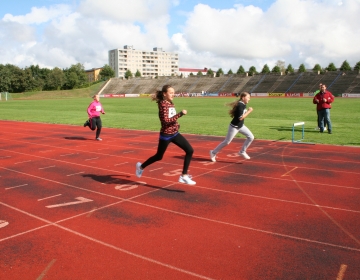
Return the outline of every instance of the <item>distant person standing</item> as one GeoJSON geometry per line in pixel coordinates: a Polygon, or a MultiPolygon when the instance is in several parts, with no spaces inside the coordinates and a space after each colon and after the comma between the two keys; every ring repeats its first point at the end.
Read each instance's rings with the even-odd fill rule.
{"type": "MultiPolygon", "coordinates": [[[[320,121],[318,111],[316,107],[317,117],[317,128],[314,129],[319,130],[320,130],[320,121]]],[[[322,83],[319,84],[319,89],[314,92],[314,96],[315,96],[320,93],[321,89],[322,83]]],[[[324,126],[324,131],[326,131],[326,126],[324,126]]]]}
{"type": "Polygon", "coordinates": [[[99,100],[100,100],[100,96],[96,94],[96,95],[93,96],[93,100],[88,107],[87,110],[88,115],[89,119],[84,123],[84,127],[88,126],[93,132],[96,128],[96,135],[95,139],[98,141],[103,141],[100,137],[100,135],[102,127],[102,122],[100,117],[100,113],[105,114],[105,112],[103,107],[99,100]]]}
{"type": "Polygon", "coordinates": [[[159,117],[161,124],[157,153],[149,158],[143,163],[138,162],[136,165],[136,176],[141,177],[143,172],[146,167],[158,161],[162,160],[163,156],[166,151],[169,144],[172,143],[182,149],[185,153],[182,174],[179,178],[179,182],[184,184],[195,185],[196,183],[188,173],[188,168],[194,151],[192,147],[186,139],[180,134],[179,129],[180,125],[178,124],[177,119],[187,114],[187,110],[183,110],[179,113],[176,112],[173,102],[175,90],[169,85],[164,85],[162,90],[157,91],[152,100],[157,102],[159,111],[159,117]]]}
{"type": "Polygon", "coordinates": [[[242,156],[246,159],[250,159],[250,156],[246,153],[247,149],[250,145],[254,139],[254,135],[252,133],[244,124],[244,119],[254,110],[250,106],[247,110],[246,106],[250,100],[250,94],[247,92],[242,92],[240,95],[240,99],[233,102],[229,104],[232,108],[229,112],[230,116],[233,118],[228,128],[228,132],[226,137],[224,141],[219,144],[215,149],[210,151],[210,157],[211,161],[216,162],[216,154],[222,149],[226,146],[231,143],[231,142],[238,132],[239,133],[243,134],[246,138],[244,143],[241,149],[238,154],[242,156]]]}
{"type": "Polygon", "coordinates": [[[332,125],[330,117],[330,113],[331,105],[334,101],[334,97],[331,92],[327,91],[326,89],[326,85],[322,83],[320,91],[317,95],[314,96],[313,101],[314,104],[317,104],[317,109],[319,117],[320,132],[322,133],[325,129],[324,130],[326,124],[327,125],[329,134],[332,134],[332,125]]]}

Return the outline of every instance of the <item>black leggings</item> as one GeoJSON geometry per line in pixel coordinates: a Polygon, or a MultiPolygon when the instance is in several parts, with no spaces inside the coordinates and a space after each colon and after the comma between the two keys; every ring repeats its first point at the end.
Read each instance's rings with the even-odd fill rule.
{"type": "Polygon", "coordinates": [[[100,135],[101,130],[102,126],[102,122],[100,117],[92,117],[90,123],[90,129],[94,131],[97,127],[96,133],[96,137],[97,139],[100,135]]]}
{"type": "Polygon", "coordinates": [[[155,162],[161,160],[168,146],[171,142],[173,143],[185,151],[186,155],[185,156],[183,167],[183,171],[182,174],[187,174],[191,159],[194,151],[192,147],[186,139],[179,133],[173,138],[169,140],[163,140],[159,139],[158,147],[157,152],[156,154],[145,161],[141,166],[142,170],[143,169],[155,162]]]}

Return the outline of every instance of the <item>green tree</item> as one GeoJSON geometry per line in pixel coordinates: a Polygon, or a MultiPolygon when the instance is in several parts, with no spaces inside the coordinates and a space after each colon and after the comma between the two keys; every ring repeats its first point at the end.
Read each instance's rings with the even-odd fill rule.
{"type": "Polygon", "coordinates": [[[350,71],[352,70],[348,62],[347,61],[346,59],[342,64],[340,68],[341,71],[350,71]]]}
{"type": "Polygon", "coordinates": [[[273,73],[281,73],[281,68],[277,65],[275,65],[271,71],[273,73]]]}
{"type": "Polygon", "coordinates": [[[318,73],[320,71],[321,73],[322,69],[321,66],[319,64],[315,64],[315,65],[312,70],[314,70],[312,71],[318,73]]]}
{"type": "Polygon", "coordinates": [[[214,75],[214,73],[212,69],[210,68],[209,70],[208,68],[207,75],[212,76],[214,75]]]}
{"type": "Polygon", "coordinates": [[[86,85],[88,85],[88,81],[86,73],[82,64],[78,63],[77,64],[71,65],[71,67],[64,70],[63,69],[65,76],[65,82],[63,85],[62,89],[69,89],[80,88],[86,85]]]}
{"type": "Polygon", "coordinates": [[[198,71],[197,74],[197,76],[203,76],[202,72],[200,71],[198,71]]]}
{"type": "Polygon", "coordinates": [[[270,73],[270,70],[267,64],[266,63],[263,67],[262,71],[261,72],[262,74],[266,74],[270,73]]]}
{"type": "Polygon", "coordinates": [[[306,69],[304,64],[301,64],[299,67],[298,72],[303,73],[301,72],[306,72],[306,69]]]}
{"type": "Polygon", "coordinates": [[[294,73],[294,69],[291,64],[289,64],[285,71],[286,74],[294,73]]]}
{"type": "Polygon", "coordinates": [[[232,75],[233,73],[231,69],[227,72],[228,75],[232,75]]]}
{"type": "Polygon", "coordinates": [[[359,62],[358,61],[354,67],[354,70],[359,71],[360,71],[360,61],[359,62]]]}
{"type": "Polygon", "coordinates": [[[7,66],[0,64],[0,92],[12,92],[10,91],[11,85],[11,74],[10,70],[7,66]]]}
{"type": "Polygon", "coordinates": [[[237,74],[244,74],[245,72],[245,71],[242,65],[240,65],[237,71],[237,74]]]}
{"type": "Polygon", "coordinates": [[[102,68],[99,74],[100,75],[100,79],[103,80],[108,80],[113,77],[115,77],[115,72],[109,65],[105,64],[102,68]]]}
{"type": "Polygon", "coordinates": [[[224,75],[224,73],[222,69],[223,68],[219,68],[217,72],[216,73],[216,77],[221,77],[219,76],[224,75]]]}
{"type": "Polygon", "coordinates": [[[133,77],[133,75],[131,71],[129,70],[128,69],[125,73],[125,75],[124,75],[126,79],[128,79],[132,77],[133,77]]]}
{"type": "Polygon", "coordinates": [[[192,77],[195,75],[192,73],[192,72],[188,75],[192,77]]]}
{"type": "Polygon", "coordinates": [[[60,68],[56,67],[54,69],[53,68],[45,81],[44,89],[47,90],[60,90],[64,84],[65,82],[65,75],[63,71],[60,68]]]}
{"type": "Polygon", "coordinates": [[[135,74],[135,77],[141,77],[141,73],[138,69],[135,74]]]}
{"type": "Polygon", "coordinates": [[[252,76],[259,73],[256,71],[256,67],[255,66],[251,66],[249,69],[248,74],[249,72],[249,76],[252,76]]]}
{"type": "Polygon", "coordinates": [[[337,71],[337,69],[334,64],[335,63],[330,63],[326,69],[328,71],[337,71]]]}

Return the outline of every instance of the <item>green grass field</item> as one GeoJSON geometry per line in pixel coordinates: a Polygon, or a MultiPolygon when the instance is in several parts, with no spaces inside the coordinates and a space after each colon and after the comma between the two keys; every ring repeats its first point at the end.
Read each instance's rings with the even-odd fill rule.
{"type": "MultiPolygon", "coordinates": [[[[333,126],[333,134],[321,133],[315,130],[316,125],[316,110],[311,98],[259,98],[253,97],[247,106],[255,109],[244,122],[258,139],[263,139],[285,141],[291,141],[293,122],[305,121],[305,137],[304,142],[341,145],[360,145],[360,134],[359,130],[360,114],[360,99],[336,98],[331,111],[331,118],[333,126]]],[[[87,118],[86,110],[88,105],[92,100],[90,97],[84,98],[70,98],[57,95],[57,100],[53,94],[51,99],[41,99],[36,95],[30,95],[32,99],[21,99],[13,94],[13,100],[0,102],[0,120],[11,120],[78,125],[80,129],[86,129],[81,126],[87,118]]],[[[189,113],[178,120],[181,125],[180,131],[185,133],[222,136],[226,135],[228,126],[231,119],[227,113],[229,108],[225,104],[237,99],[235,98],[175,98],[174,102],[178,112],[185,108],[189,113]]],[[[148,98],[102,98],[101,100],[106,112],[102,117],[104,127],[159,131],[160,124],[158,119],[157,104],[148,98]]],[[[301,139],[300,126],[296,132],[295,139],[301,139]]],[[[92,91],[88,91],[85,96],[90,96],[92,91]]],[[[102,135],[106,137],[105,128],[102,135]]]]}

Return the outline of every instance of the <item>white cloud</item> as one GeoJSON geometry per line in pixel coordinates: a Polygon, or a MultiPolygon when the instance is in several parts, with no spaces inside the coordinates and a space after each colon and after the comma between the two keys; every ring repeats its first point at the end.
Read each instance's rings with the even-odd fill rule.
{"type": "MultiPolygon", "coordinates": [[[[359,46],[360,40],[360,32],[356,26],[360,26],[360,0],[343,0],[339,6],[339,1],[330,0],[326,1],[302,0],[277,0],[266,12],[254,6],[235,5],[232,9],[219,10],[203,4],[199,4],[195,6],[187,21],[182,38],[187,42],[188,48],[200,55],[205,52],[209,52],[220,61],[227,63],[221,67],[236,69],[242,62],[245,68],[253,65],[260,69],[266,62],[270,68],[274,66],[275,62],[280,59],[297,67],[304,62],[308,68],[312,68],[316,62],[325,67],[332,61],[338,66],[346,59],[354,65],[360,58],[359,46]]],[[[179,44],[179,50],[185,44],[181,41],[174,41],[175,44],[179,44]]],[[[209,66],[218,67],[218,63],[209,66]]],[[[185,62],[190,66],[191,60],[185,62]]]]}
{"type": "Polygon", "coordinates": [[[40,8],[34,7],[32,8],[30,13],[26,14],[27,15],[14,16],[10,14],[5,14],[3,18],[4,23],[5,22],[16,22],[22,24],[39,24],[47,22],[64,14],[68,14],[70,11],[70,7],[66,5],[56,5],[49,8],[42,7],[40,8]]]}
{"type": "Polygon", "coordinates": [[[303,62],[310,69],[317,63],[324,67],[333,62],[338,68],[345,59],[353,66],[360,60],[360,52],[358,47],[360,43],[360,0],[276,0],[266,11],[255,6],[238,4],[226,9],[216,9],[206,4],[196,4],[190,12],[184,12],[183,2],[178,0],[132,0],[123,5],[120,1],[106,0],[82,0],[77,7],[69,5],[58,5],[38,8],[33,7],[28,14],[16,16],[5,14],[0,22],[0,64],[11,63],[23,67],[38,63],[42,67],[56,67],[64,68],[80,62],[87,68],[100,67],[107,63],[108,50],[132,44],[135,49],[150,50],[154,47],[160,47],[164,50],[178,52],[181,67],[222,69],[226,72],[230,67],[234,72],[242,64],[246,70],[253,65],[260,71],[265,63],[272,69],[277,60],[284,60],[286,64],[291,63],[295,69],[303,62]],[[169,25],[173,22],[182,28],[174,34],[169,34],[169,25]],[[172,17],[187,18],[181,24],[172,17]],[[170,6],[174,13],[169,15],[170,6]]]}

